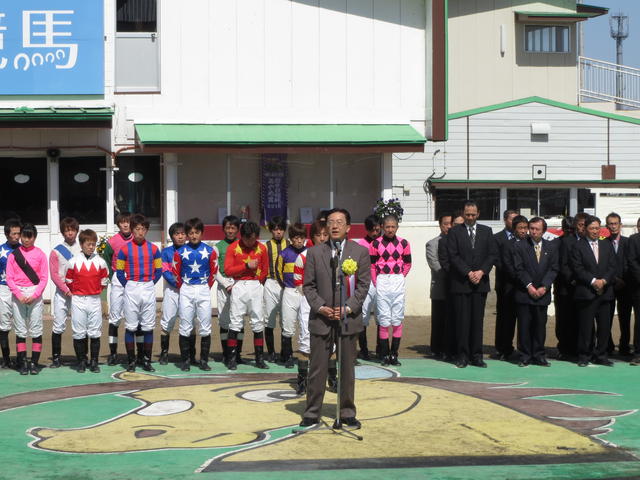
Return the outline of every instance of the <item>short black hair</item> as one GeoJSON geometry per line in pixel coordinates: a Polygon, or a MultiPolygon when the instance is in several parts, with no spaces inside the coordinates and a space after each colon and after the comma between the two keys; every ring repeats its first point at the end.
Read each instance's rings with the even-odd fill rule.
{"type": "Polygon", "coordinates": [[[93,230],[89,229],[85,229],[79,233],[78,239],[80,244],[81,245],[88,241],[90,241],[97,242],[98,238],[97,233],[93,230]]]}
{"type": "Polygon", "coordinates": [[[277,228],[281,230],[286,230],[287,228],[287,222],[285,218],[281,216],[274,216],[269,220],[268,225],[268,231],[272,231],[277,228]]]}
{"type": "Polygon", "coordinates": [[[68,229],[74,230],[75,232],[79,231],[79,224],[78,220],[72,217],[64,217],[60,222],[60,232],[63,233],[68,229]]]}
{"type": "Polygon", "coordinates": [[[609,218],[614,217],[612,218],[617,218],[618,221],[621,222],[621,218],[620,215],[614,212],[612,212],[608,214],[606,218],[606,220],[607,222],[609,218]]]}
{"type": "Polygon", "coordinates": [[[9,235],[12,228],[17,228],[15,227],[22,229],[22,224],[20,220],[16,218],[10,218],[5,221],[4,228],[5,235],[7,236],[9,235]]]}
{"type": "Polygon", "coordinates": [[[537,223],[542,222],[543,226],[543,233],[547,231],[547,223],[545,219],[541,217],[536,216],[529,220],[528,224],[537,223]]]}
{"type": "Polygon", "coordinates": [[[351,225],[351,216],[347,209],[339,208],[333,208],[327,212],[327,214],[326,218],[328,219],[328,217],[335,213],[342,213],[345,217],[347,225],[351,225]]]}
{"type": "Polygon", "coordinates": [[[601,219],[594,215],[587,215],[587,217],[585,219],[585,228],[586,228],[592,223],[598,222],[601,226],[602,224],[601,219]]]}
{"type": "Polygon", "coordinates": [[[173,237],[176,233],[180,231],[180,230],[185,231],[185,227],[183,223],[179,222],[176,222],[171,225],[168,232],[170,237],[173,237]]]}
{"type": "Polygon", "coordinates": [[[118,225],[123,222],[130,222],[132,214],[128,212],[121,212],[116,216],[115,221],[116,225],[118,225]]]}
{"type": "Polygon", "coordinates": [[[301,236],[305,238],[306,238],[306,228],[303,223],[298,222],[297,223],[290,225],[288,231],[288,235],[290,239],[301,236]]]}
{"type": "Polygon", "coordinates": [[[21,236],[23,236],[27,238],[31,238],[36,237],[38,233],[35,225],[31,223],[25,223],[22,225],[21,232],[21,236]]]}
{"type": "Polygon", "coordinates": [[[584,212],[579,212],[574,216],[573,223],[574,227],[576,225],[578,221],[583,220],[586,222],[586,220],[590,215],[584,212]]]}
{"type": "Polygon", "coordinates": [[[399,223],[399,218],[394,214],[388,214],[386,215],[385,215],[381,223],[384,225],[388,220],[392,220],[396,222],[397,223],[399,223]]]}
{"type": "Polygon", "coordinates": [[[452,222],[457,218],[461,217],[464,218],[463,211],[461,210],[454,210],[451,215],[452,219],[452,222]]]}
{"type": "Polygon", "coordinates": [[[438,221],[439,225],[442,225],[446,217],[451,217],[451,221],[453,221],[453,217],[452,214],[443,214],[438,217],[438,221]]]}
{"type": "Polygon", "coordinates": [[[228,215],[223,218],[222,225],[223,229],[227,224],[230,224],[237,227],[238,228],[240,228],[241,223],[240,219],[236,216],[232,215],[228,215]]]}
{"type": "Polygon", "coordinates": [[[467,208],[468,207],[474,207],[479,210],[479,208],[476,202],[472,200],[466,200],[463,205],[463,210],[467,208]]]}
{"type": "Polygon", "coordinates": [[[147,231],[150,227],[150,223],[143,214],[137,213],[132,215],[131,216],[129,220],[130,226],[130,227],[132,231],[139,225],[141,225],[147,229],[147,231]]]}
{"type": "Polygon", "coordinates": [[[567,216],[562,219],[561,227],[562,231],[573,230],[574,220],[575,219],[571,216],[567,216]]]}
{"type": "Polygon", "coordinates": [[[323,220],[324,218],[325,222],[331,210],[329,210],[323,209],[322,211],[321,209],[316,217],[316,220],[323,220]]]}
{"type": "Polygon", "coordinates": [[[312,238],[316,235],[320,234],[323,230],[327,230],[327,226],[326,222],[320,220],[316,220],[311,224],[310,231],[310,237],[312,238]]]}
{"type": "Polygon", "coordinates": [[[516,210],[512,209],[508,209],[503,212],[503,220],[507,220],[507,219],[510,215],[514,214],[518,215],[520,213],[516,210]]]}
{"type": "Polygon", "coordinates": [[[203,221],[199,218],[196,217],[189,219],[185,222],[184,227],[185,233],[188,233],[187,234],[192,230],[194,230],[202,232],[204,231],[204,226],[203,221]]]}
{"type": "Polygon", "coordinates": [[[247,238],[253,235],[259,236],[260,232],[260,227],[255,222],[251,221],[243,222],[240,228],[240,233],[241,237],[247,238]]]}
{"type": "Polygon", "coordinates": [[[379,226],[380,225],[380,221],[379,217],[373,214],[368,216],[367,216],[364,221],[364,225],[366,230],[368,231],[372,230],[375,226],[379,226]]]}
{"type": "Polygon", "coordinates": [[[517,215],[517,216],[513,218],[512,223],[512,227],[515,231],[515,227],[520,223],[524,223],[528,224],[529,222],[525,216],[521,215],[517,215]]]}

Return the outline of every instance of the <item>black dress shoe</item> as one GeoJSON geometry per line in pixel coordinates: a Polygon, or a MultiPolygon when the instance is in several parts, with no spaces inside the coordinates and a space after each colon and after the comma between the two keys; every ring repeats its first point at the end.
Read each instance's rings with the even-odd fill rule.
{"type": "Polygon", "coordinates": [[[528,367],[529,365],[529,363],[525,361],[520,361],[518,364],[519,367],[528,367]]]}
{"type": "Polygon", "coordinates": [[[635,366],[640,366],[640,356],[636,356],[630,360],[630,365],[635,366]]]}
{"type": "Polygon", "coordinates": [[[487,368],[487,364],[481,359],[479,360],[474,360],[471,365],[482,368],[487,368]]]}
{"type": "Polygon", "coordinates": [[[582,360],[577,363],[578,367],[587,367],[589,364],[589,362],[585,360],[582,360]]]}
{"type": "Polygon", "coordinates": [[[608,359],[600,359],[593,362],[599,365],[610,367],[612,367],[614,366],[614,362],[608,359]]]}
{"type": "Polygon", "coordinates": [[[534,362],[536,365],[544,367],[549,367],[552,365],[545,359],[536,359],[534,362]]]}
{"type": "Polygon", "coordinates": [[[208,362],[204,360],[200,360],[199,364],[199,368],[204,371],[211,371],[211,367],[209,366],[208,362]]]}
{"type": "Polygon", "coordinates": [[[361,428],[361,422],[355,417],[347,417],[345,418],[341,418],[340,420],[341,424],[351,427],[357,428],[361,428]]]}
{"type": "Polygon", "coordinates": [[[151,372],[155,372],[155,368],[153,367],[152,366],[150,361],[148,360],[144,360],[142,364],[142,368],[144,371],[151,372]]]}
{"type": "Polygon", "coordinates": [[[316,418],[307,417],[303,417],[302,421],[300,422],[299,426],[304,427],[309,427],[315,425],[319,423],[319,420],[316,418]]]}
{"type": "Polygon", "coordinates": [[[455,364],[456,367],[459,368],[465,368],[468,366],[468,362],[465,360],[457,360],[455,364]]]}

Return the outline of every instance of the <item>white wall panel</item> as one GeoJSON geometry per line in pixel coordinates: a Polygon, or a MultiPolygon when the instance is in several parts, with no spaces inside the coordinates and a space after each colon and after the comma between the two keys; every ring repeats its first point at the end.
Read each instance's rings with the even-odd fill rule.
{"type": "MultiPolygon", "coordinates": [[[[264,0],[242,0],[237,3],[237,48],[238,62],[236,66],[238,74],[237,81],[239,107],[263,107],[265,102],[265,25],[264,21],[265,5],[264,0]]],[[[223,63],[220,68],[224,68],[223,63]]]]}

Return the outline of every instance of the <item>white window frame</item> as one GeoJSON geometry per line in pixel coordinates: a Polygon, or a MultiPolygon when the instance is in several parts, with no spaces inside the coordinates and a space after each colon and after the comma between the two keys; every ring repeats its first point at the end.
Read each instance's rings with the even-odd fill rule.
{"type": "Polygon", "coordinates": [[[571,25],[559,24],[525,24],[523,30],[523,40],[524,52],[530,54],[568,54],[572,53],[572,34],[571,25]],[[527,40],[527,27],[542,28],[567,28],[568,34],[567,51],[559,51],[551,50],[547,51],[543,50],[529,50],[527,40]]]}

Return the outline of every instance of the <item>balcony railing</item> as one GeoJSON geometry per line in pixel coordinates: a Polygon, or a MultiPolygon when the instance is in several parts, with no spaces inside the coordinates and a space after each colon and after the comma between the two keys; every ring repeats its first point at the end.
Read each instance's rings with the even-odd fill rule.
{"type": "Polygon", "coordinates": [[[635,68],[585,57],[579,57],[580,73],[580,101],[594,101],[611,102],[629,108],[640,109],[640,69],[635,68]]]}

